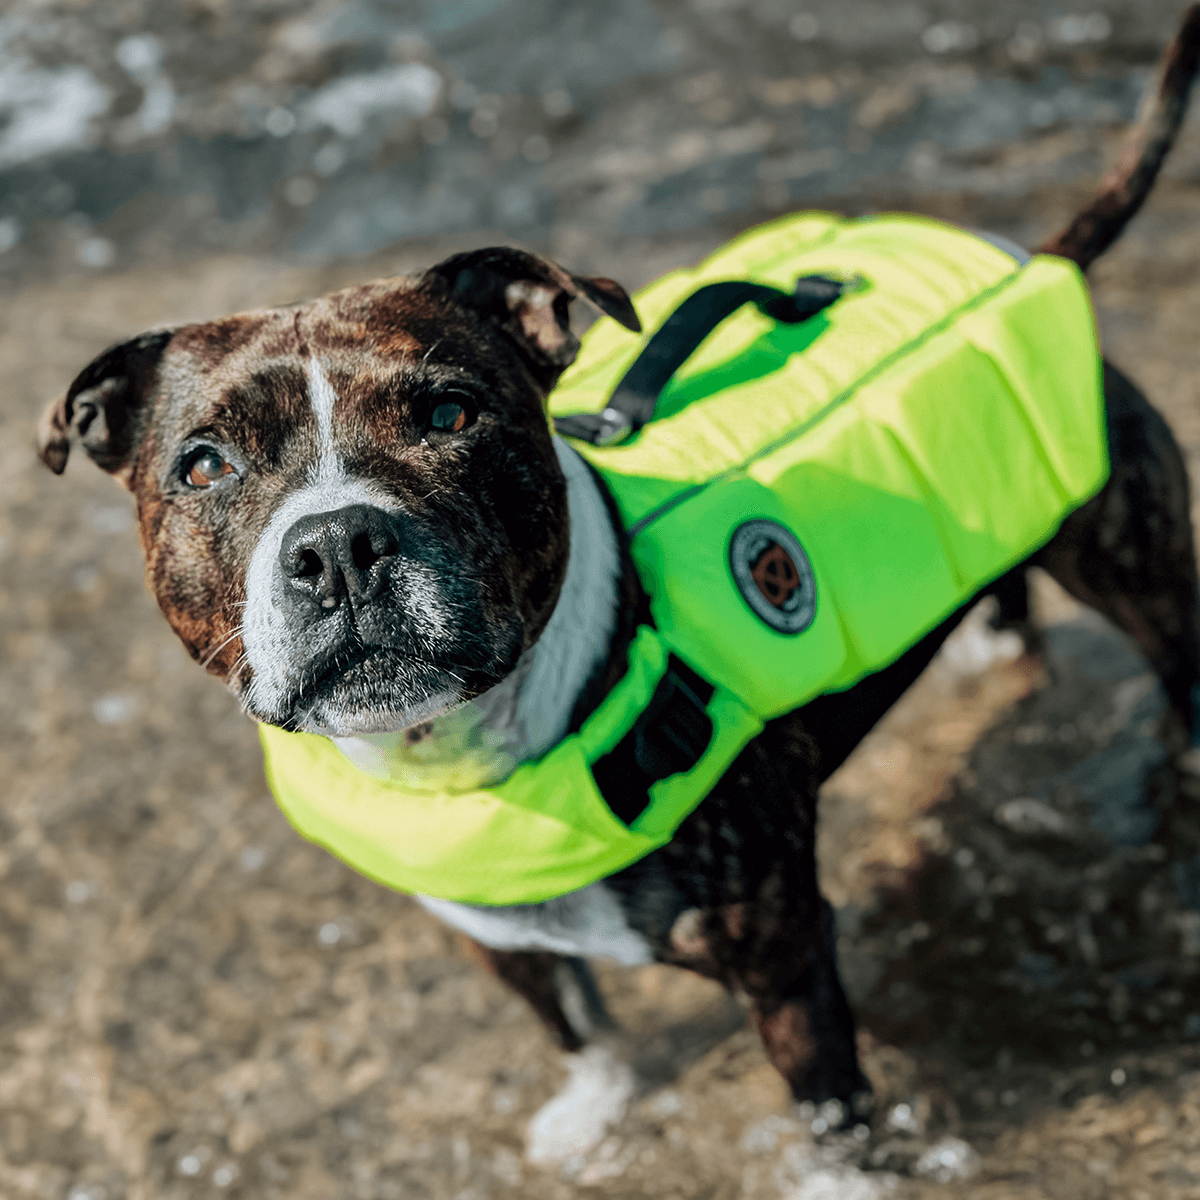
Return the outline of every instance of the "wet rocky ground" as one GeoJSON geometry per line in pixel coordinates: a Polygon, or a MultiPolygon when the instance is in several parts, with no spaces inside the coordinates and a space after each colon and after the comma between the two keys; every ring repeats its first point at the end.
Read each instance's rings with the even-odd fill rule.
{"type": "Polygon", "coordinates": [[[0,17],[0,268],[11,273],[74,261],[98,271],[192,250],[239,248],[295,253],[314,259],[374,252],[401,239],[489,231],[550,245],[576,262],[638,239],[670,237],[818,201],[866,209],[912,192],[957,190],[1008,201],[1039,183],[1091,175],[1104,131],[1133,113],[1149,66],[1178,21],[1178,0],[1110,0],[1054,6],[1032,0],[875,3],[870,0],[609,0],[186,0],[19,0],[0,17]]]}
{"type": "MultiPolygon", "coordinates": [[[[1176,5],[783,4],[213,3],[16,4],[0,20],[0,270],[0,1196],[14,1200],[169,1200],[222,1195],[271,1198],[693,1197],[810,1200],[956,1196],[977,1200],[1200,1197],[1200,777],[1167,753],[1158,685],[1121,636],[1038,580],[1036,653],[974,621],[826,788],[821,872],[841,919],[841,954],[881,1112],[869,1138],[813,1136],[824,1115],[794,1109],[734,1004],[709,985],[665,968],[602,968],[604,987],[636,1047],[636,1092],[603,1141],[556,1167],[525,1162],[525,1125],[567,1075],[533,1019],[417,906],[358,877],[291,833],[265,792],[254,730],[176,644],[143,587],[128,498],[85,461],[56,481],[32,457],[36,414],[104,344],[145,326],[281,301],[422,263],[493,236],[515,237],[636,286],[788,205],[913,208],[1036,242],[1071,213],[1115,147],[1176,5]]],[[[1200,478],[1200,126],[1194,120],[1148,210],[1093,275],[1105,347],[1164,410],[1200,478]]]]}

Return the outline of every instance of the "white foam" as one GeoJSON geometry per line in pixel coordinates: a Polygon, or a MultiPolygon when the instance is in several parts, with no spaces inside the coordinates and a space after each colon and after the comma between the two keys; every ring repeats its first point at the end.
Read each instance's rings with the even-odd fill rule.
{"type": "Polygon", "coordinates": [[[86,144],[90,139],[93,119],[106,112],[113,95],[84,67],[76,65],[47,68],[36,66],[25,58],[3,53],[3,44],[15,29],[12,20],[0,23],[0,164],[18,163],[86,144]]]}
{"type": "Polygon", "coordinates": [[[312,121],[332,128],[345,137],[357,136],[369,116],[382,113],[392,116],[422,117],[431,112],[442,87],[442,77],[432,68],[417,61],[373,72],[342,77],[321,88],[306,105],[306,113],[312,121]]]}
{"type": "Polygon", "coordinates": [[[785,1200],[877,1200],[885,1194],[885,1187],[873,1177],[853,1167],[840,1166],[815,1170],[794,1189],[785,1193],[785,1200]]]}

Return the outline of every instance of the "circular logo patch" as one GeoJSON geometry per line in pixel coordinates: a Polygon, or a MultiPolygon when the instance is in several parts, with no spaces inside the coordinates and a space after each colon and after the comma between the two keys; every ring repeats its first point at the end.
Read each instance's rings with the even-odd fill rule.
{"type": "Polygon", "coordinates": [[[730,543],[730,563],[733,576],[741,594],[755,614],[775,631],[785,634],[798,634],[810,625],[815,616],[816,598],[815,577],[810,563],[799,542],[790,531],[777,522],[761,519],[744,523],[735,530],[730,543]]]}

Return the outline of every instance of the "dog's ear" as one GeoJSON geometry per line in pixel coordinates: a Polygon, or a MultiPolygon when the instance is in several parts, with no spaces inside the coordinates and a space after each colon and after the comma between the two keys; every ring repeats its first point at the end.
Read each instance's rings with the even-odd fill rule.
{"type": "Polygon", "coordinates": [[[58,475],[64,471],[72,440],[78,440],[91,458],[103,469],[119,476],[130,466],[144,429],[144,401],[156,382],[160,357],[175,330],[167,329],[144,333],[103,352],[78,374],[64,396],[47,406],[37,426],[37,447],[44,464],[58,475]]]}
{"type": "Polygon", "coordinates": [[[448,291],[454,301],[495,321],[517,341],[530,360],[538,380],[548,391],[577,353],[579,343],[569,326],[568,309],[571,299],[584,298],[631,331],[640,332],[641,324],[625,289],[611,279],[574,276],[552,262],[514,248],[497,247],[457,254],[428,270],[423,281],[448,291]]]}

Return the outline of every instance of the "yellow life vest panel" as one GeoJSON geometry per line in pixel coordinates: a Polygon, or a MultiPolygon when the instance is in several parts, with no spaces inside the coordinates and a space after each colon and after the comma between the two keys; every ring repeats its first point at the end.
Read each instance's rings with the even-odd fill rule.
{"type": "Polygon", "coordinates": [[[1045,255],[1023,264],[981,237],[921,217],[888,216],[851,220],[803,212],[747,232],[694,269],[670,273],[634,298],[647,333],[638,339],[607,318],[596,323],[551,398],[549,411],[567,428],[605,411],[656,332],[698,289],[729,280],[790,290],[799,275],[850,282],[835,303],[808,319],[786,323],[747,303],[736,310],[671,374],[646,423],[615,444],[573,443],[604,480],[617,505],[655,621],[633,639],[626,675],[575,733],[495,786],[462,792],[404,788],[362,773],[326,738],[262,727],[268,778],[280,806],[298,830],[368,876],[397,889],[484,905],[531,903],[573,890],[613,873],[665,843],[765,722],[889,665],[987,584],[1049,540],[1067,514],[1098,491],[1108,476],[1100,359],[1087,287],[1074,263],[1045,255]],[[648,805],[629,826],[615,818],[596,783],[597,766],[643,729],[650,709],[688,727],[665,731],[666,742],[701,738],[684,767],[650,783],[648,805]]]}

